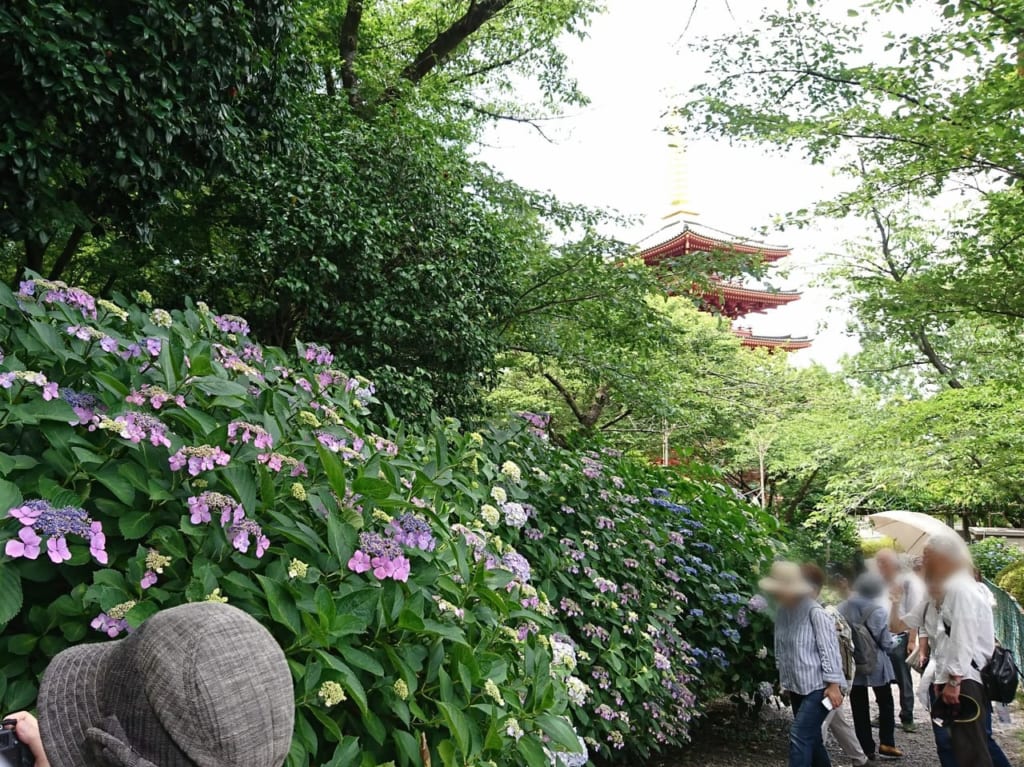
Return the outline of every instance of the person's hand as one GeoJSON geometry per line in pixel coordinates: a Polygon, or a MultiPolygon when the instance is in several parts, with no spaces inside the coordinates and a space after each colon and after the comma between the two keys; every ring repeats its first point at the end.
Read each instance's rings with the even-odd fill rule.
{"type": "Polygon", "coordinates": [[[959,706],[960,698],[960,685],[955,686],[948,684],[943,687],[941,699],[947,704],[951,706],[959,706]]]}
{"type": "Polygon", "coordinates": [[[908,640],[907,650],[906,654],[909,656],[914,654],[918,648],[918,642],[915,638],[915,640],[908,640]]]}
{"type": "Polygon", "coordinates": [[[36,717],[26,712],[22,711],[2,717],[8,719],[16,721],[15,733],[18,740],[29,748],[35,760],[35,767],[51,767],[43,747],[36,717]]]}
{"type": "Polygon", "coordinates": [[[834,709],[838,709],[842,706],[844,698],[843,694],[838,684],[833,683],[828,686],[825,691],[825,698],[829,699],[834,709]]]}
{"type": "Polygon", "coordinates": [[[903,594],[903,587],[899,584],[893,584],[889,590],[889,598],[891,603],[898,604],[902,600],[903,594]]]}

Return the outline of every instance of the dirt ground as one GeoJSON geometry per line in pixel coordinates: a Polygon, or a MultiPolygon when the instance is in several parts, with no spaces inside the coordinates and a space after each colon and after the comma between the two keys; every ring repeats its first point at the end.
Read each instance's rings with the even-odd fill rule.
{"type": "MultiPolygon", "coordinates": [[[[777,707],[764,711],[758,721],[736,716],[732,709],[723,705],[710,712],[699,732],[695,733],[693,746],[670,760],[665,761],[658,767],[786,767],[788,753],[788,730],[791,719],[788,710],[777,707]]],[[[897,731],[897,743],[904,753],[904,758],[897,762],[877,762],[873,764],[890,764],[905,767],[938,767],[932,732],[925,711],[916,710],[918,730],[914,735],[897,731]]],[[[1024,765],[1024,708],[1015,705],[1012,710],[1012,725],[995,723],[994,734],[1013,765],[1024,765]]],[[[834,767],[849,767],[852,763],[833,742],[828,745],[834,767]]]]}

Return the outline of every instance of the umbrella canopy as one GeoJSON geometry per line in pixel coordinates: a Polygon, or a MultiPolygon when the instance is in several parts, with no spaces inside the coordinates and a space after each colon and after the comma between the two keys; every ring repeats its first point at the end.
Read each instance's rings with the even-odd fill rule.
{"type": "Polygon", "coordinates": [[[890,511],[873,514],[869,518],[878,532],[895,540],[906,553],[917,556],[922,553],[930,538],[937,536],[951,537],[967,548],[962,538],[949,526],[937,518],[924,513],[905,511],[890,511]]]}

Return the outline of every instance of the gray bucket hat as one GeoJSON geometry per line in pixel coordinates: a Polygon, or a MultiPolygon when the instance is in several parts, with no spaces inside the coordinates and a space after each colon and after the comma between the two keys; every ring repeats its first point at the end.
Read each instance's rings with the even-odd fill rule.
{"type": "Polygon", "coordinates": [[[44,674],[38,704],[42,743],[53,767],[281,767],[288,754],[294,723],[294,696],[291,676],[282,650],[264,627],[242,611],[222,603],[197,603],[160,611],[124,640],[73,647],[56,656],[44,674]]]}

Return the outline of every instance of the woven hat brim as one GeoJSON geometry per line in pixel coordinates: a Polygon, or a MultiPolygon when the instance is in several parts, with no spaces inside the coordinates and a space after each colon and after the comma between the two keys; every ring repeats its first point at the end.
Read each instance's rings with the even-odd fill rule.
{"type": "Polygon", "coordinates": [[[52,767],[90,767],[85,751],[86,731],[100,721],[103,715],[99,697],[108,660],[117,649],[120,641],[76,646],[62,652],[53,659],[44,676],[40,688],[38,703],[39,722],[43,744],[52,767]]]}
{"type": "Polygon", "coordinates": [[[813,592],[813,587],[808,583],[801,581],[783,581],[770,576],[761,579],[759,582],[759,587],[761,591],[772,596],[810,596],[813,592]]]}

